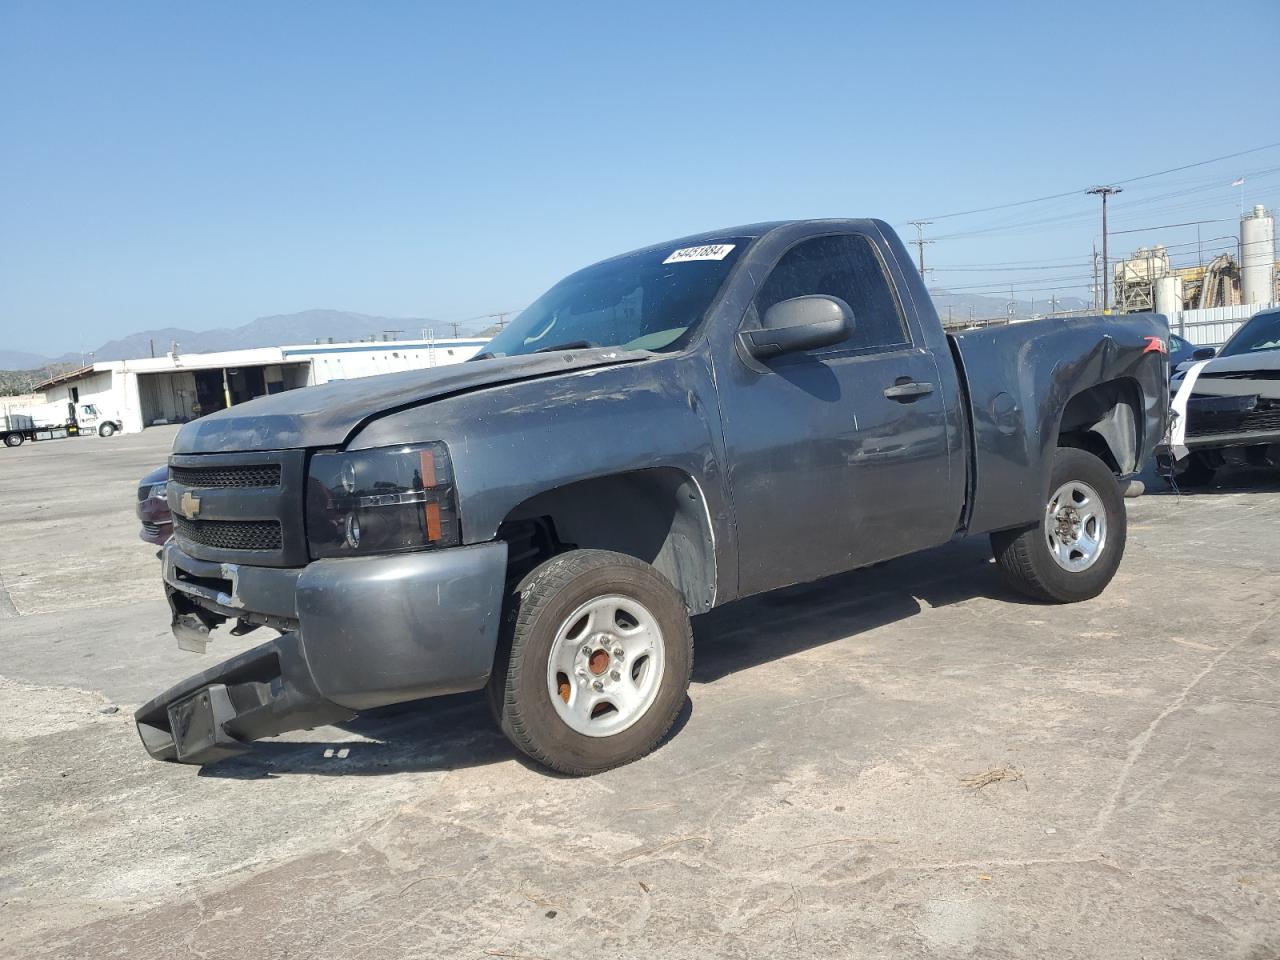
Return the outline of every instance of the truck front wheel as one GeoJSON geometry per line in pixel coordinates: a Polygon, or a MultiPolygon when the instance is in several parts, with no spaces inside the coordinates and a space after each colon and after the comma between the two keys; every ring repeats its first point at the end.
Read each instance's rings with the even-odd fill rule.
{"type": "Polygon", "coordinates": [[[4,436],[5,445],[11,447],[16,447],[21,445],[24,440],[24,436],[20,433],[9,433],[4,436]]]}
{"type": "Polygon", "coordinates": [[[1040,523],[1028,529],[996,532],[990,536],[994,556],[1006,580],[1017,590],[1036,599],[1059,603],[1078,602],[1099,595],[1111,581],[1121,561],[1127,537],[1126,514],[1120,486],[1108,466],[1096,456],[1077,448],[1058,448],[1055,452],[1048,490],[1049,494],[1040,523]]]}
{"type": "Polygon", "coordinates": [[[672,726],[684,703],[692,669],[692,631],[682,597],[654,567],[630,556],[601,550],[576,550],[551,558],[527,574],[508,599],[499,654],[489,684],[490,703],[505,734],[525,755],[554,770],[573,775],[591,775],[634,760],[653,750],[672,726]]]}
{"type": "Polygon", "coordinates": [[[105,422],[100,427],[98,431],[98,435],[105,438],[110,437],[117,431],[113,423],[105,422]]]}

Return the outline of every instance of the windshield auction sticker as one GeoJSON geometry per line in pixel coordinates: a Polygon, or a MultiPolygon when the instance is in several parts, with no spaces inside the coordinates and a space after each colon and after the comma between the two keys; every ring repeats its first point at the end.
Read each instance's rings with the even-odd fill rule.
{"type": "Polygon", "coordinates": [[[713,244],[679,249],[670,254],[662,263],[666,264],[694,261],[723,260],[734,248],[735,244],[713,244]]]}

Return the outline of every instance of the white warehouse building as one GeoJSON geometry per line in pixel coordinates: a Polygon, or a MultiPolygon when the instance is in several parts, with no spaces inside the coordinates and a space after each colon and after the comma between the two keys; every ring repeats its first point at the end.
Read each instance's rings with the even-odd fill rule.
{"type": "Polygon", "coordinates": [[[484,339],[443,339],[334,343],[256,348],[204,354],[167,354],[161,357],[99,362],[49,379],[33,387],[50,403],[62,401],[95,405],[101,418],[119,422],[125,432],[137,432],[154,425],[187,421],[260,396],[333,381],[463,362],[476,354],[488,341],[484,339]]]}

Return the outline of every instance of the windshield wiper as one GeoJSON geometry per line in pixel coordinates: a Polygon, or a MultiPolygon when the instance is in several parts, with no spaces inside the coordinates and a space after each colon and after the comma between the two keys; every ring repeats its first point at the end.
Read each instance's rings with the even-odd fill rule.
{"type": "Polygon", "coordinates": [[[596,345],[586,340],[575,340],[563,343],[540,348],[532,352],[543,353],[564,350],[590,348],[596,345]]]}

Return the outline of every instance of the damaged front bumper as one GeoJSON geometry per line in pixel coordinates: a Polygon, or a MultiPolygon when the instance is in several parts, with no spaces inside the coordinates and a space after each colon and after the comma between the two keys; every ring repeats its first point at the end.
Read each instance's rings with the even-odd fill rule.
{"type": "Polygon", "coordinates": [[[141,740],[152,757],[161,760],[195,764],[211,762],[246,751],[249,741],[291,730],[339,722],[352,718],[356,713],[322,697],[312,680],[298,633],[288,633],[184,680],[147,703],[134,714],[141,740]]]}
{"type": "Polygon", "coordinates": [[[237,632],[268,625],[282,635],[183,681],[144,705],[134,714],[143,744],[155,759],[201,764],[244,751],[252,739],[349,719],[362,709],[482,687],[492,667],[505,582],[507,546],[501,542],[442,550],[374,557],[315,561],[303,568],[271,568],[201,561],[187,555],[171,540],[163,551],[163,574],[177,640],[181,648],[204,653],[212,628],[235,619],[237,632]]]}

